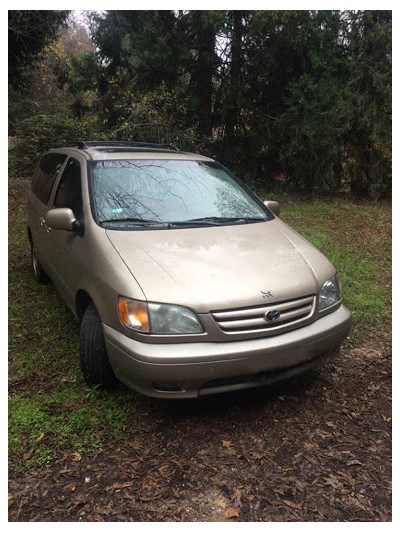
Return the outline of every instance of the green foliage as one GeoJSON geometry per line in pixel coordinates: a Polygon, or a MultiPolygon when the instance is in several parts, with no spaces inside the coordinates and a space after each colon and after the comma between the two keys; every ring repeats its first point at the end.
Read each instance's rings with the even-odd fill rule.
{"type": "Polygon", "coordinates": [[[16,132],[16,138],[15,142],[9,151],[9,175],[18,177],[25,176],[30,176],[43,153],[47,150],[65,142],[82,139],[93,138],[98,128],[97,118],[89,115],[83,118],[76,120],[63,113],[53,115],[38,114],[21,121],[16,132]]]}
{"type": "Polygon", "coordinates": [[[247,45],[249,61],[248,67],[249,95],[254,103],[254,115],[250,115],[251,129],[259,133],[260,147],[276,174],[286,173],[287,184],[292,190],[319,191],[329,188],[336,191],[343,189],[359,195],[389,195],[391,174],[391,12],[285,11],[258,11],[249,20],[247,45]]]}
{"type": "Polygon", "coordinates": [[[117,138],[121,140],[135,139],[140,141],[168,143],[176,145],[181,149],[191,151],[201,151],[205,147],[198,133],[197,124],[188,113],[188,97],[179,94],[175,91],[169,91],[164,84],[147,94],[130,94],[119,107],[119,126],[114,132],[117,138]]]}
{"type": "Polygon", "coordinates": [[[371,195],[377,197],[391,195],[391,97],[392,65],[391,56],[392,16],[390,11],[362,11],[348,13],[349,29],[346,36],[349,42],[349,52],[353,59],[348,65],[348,82],[345,88],[345,94],[348,104],[349,127],[344,140],[348,159],[347,164],[351,190],[356,194],[371,195]]]}
{"type": "Polygon", "coordinates": [[[277,122],[277,126],[281,134],[283,141],[280,153],[280,160],[283,170],[291,179],[293,175],[296,179],[295,187],[310,190],[317,190],[327,186],[334,177],[334,184],[340,184],[340,176],[335,175],[342,153],[343,148],[340,141],[347,124],[345,103],[341,99],[341,92],[336,79],[328,76],[316,80],[312,75],[304,74],[288,86],[287,95],[284,99],[287,108],[280,116],[277,122]]]}
{"type": "MultiPolygon", "coordinates": [[[[379,198],[391,196],[391,11],[248,10],[236,11],[111,10],[91,14],[92,39],[96,48],[86,45],[72,46],[78,29],[70,29],[69,46],[52,65],[63,97],[65,116],[58,119],[74,137],[82,131],[104,138],[172,142],[185,149],[203,152],[219,159],[249,183],[279,190],[321,193],[336,192],[379,198]],[[75,129],[68,121],[77,119],[75,129]]],[[[53,105],[60,100],[54,92],[42,91],[42,98],[18,104],[12,111],[12,135],[25,136],[26,151],[10,161],[13,175],[28,168],[28,157],[36,157],[36,148],[52,142],[34,140],[34,133],[39,133],[29,120],[38,125],[42,119],[34,115],[53,115],[53,109],[46,105],[46,95],[53,105]],[[20,120],[25,110],[29,122],[20,120]]],[[[49,141],[62,136],[52,132],[49,141]]],[[[42,89],[50,85],[46,77],[42,89]]]]}
{"type": "Polygon", "coordinates": [[[35,66],[34,61],[38,59],[46,46],[56,39],[58,30],[66,21],[69,11],[61,10],[17,10],[19,11],[8,10],[8,49],[9,53],[8,58],[9,82],[14,89],[26,87],[29,82],[28,76],[35,66]]]}
{"type": "Polygon", "coordinates": [[[50,395],[36,390],[30,398],[22,394],[14,394],[9,397],[9,450],[10,458],[16,460],[13,468],[35,466],[52,461],[54,457],[54,450],[68,449],[78,454],[102,449],[102,438],[106,434],[109,439],[112,434],[115,439],[123,437],[124,427],[135,414],[134,402],[128,403],[124,409],[119,405],[118,394],[95,390],[87,390],[80,384],[65,384],[60,386],[50,395]]]}

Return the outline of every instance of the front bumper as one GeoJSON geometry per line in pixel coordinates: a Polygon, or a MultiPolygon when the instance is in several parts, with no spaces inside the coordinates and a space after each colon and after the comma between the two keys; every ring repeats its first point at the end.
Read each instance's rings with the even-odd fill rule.
{"type": "Polygon", "coordinates": [[[274,382],[305,371],[334,353],[349,333],[351,326],[351,312],[342,304],[337,310],[304,327],[271,337],[227,342],[212,342],[156,344],[143,343],[128,337],[104,324],[103,326],[108,356],[115,374],[122,382],[145,395],[162,398],[193,398],[201,395],[247,388],[274,382]]]}

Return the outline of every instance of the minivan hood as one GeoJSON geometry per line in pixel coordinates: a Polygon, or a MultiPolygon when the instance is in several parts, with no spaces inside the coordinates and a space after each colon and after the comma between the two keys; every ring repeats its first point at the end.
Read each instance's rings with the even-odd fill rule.
{"type": "Polygon", "coordinates": [[[225,226],[134,231],[106,229],[107,236],[141,287],[148,301],[172,303],[187,306],[200,313],[212,310],[249,306],[276,302],[318,293],[323,283],[335,273],[333,266],[318,250],[277,218],[267,222],[225,226]],[[273,295],[266,297],[261,291],[268,291],[273,295]]]}

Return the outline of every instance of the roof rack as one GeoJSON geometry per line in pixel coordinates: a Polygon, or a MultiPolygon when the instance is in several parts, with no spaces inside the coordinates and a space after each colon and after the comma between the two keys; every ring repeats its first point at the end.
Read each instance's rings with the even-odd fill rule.
{"type": "Polygon", "coordinates": [[[116,147],[121,146],[128,147],[143,148],[164,149],[176,151],[181,151],[177,147],[172,144],[163,144],[143,142],[129,141],[72,141],[58,146],[59,147],[71,146],[72,147],[74,146],[80,149],[85,149],[96,146],[103,147],[116,147]]]}

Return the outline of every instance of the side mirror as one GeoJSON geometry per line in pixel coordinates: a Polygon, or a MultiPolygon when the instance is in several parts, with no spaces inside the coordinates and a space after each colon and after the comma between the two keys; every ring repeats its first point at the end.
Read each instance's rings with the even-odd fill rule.
{"type": "Polygon", "coordinates": [[[271,210],[274,214],[274,215],[279,216],[280,212],[280,206],[278,202],[274,201],[270,201],[266,200],[268,201],[264,201],[264,205],[271,210]]]}
{"type": "Polygon", "coordinates": [[[76,218],[73,212],[70,208],[55,208],[48,211],[45,216],[45,222],[48,227],[54,229],[68,231],[75,231],[75,226],[76,218]]]}

